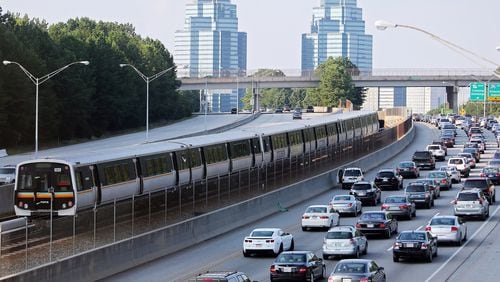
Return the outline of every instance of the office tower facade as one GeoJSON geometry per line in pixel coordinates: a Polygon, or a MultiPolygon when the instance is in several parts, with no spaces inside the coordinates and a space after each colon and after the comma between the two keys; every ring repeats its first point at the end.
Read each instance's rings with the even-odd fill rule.
{"type": "MultiPolygon", "coordinates": [[[[234,76],[246,73],[247,61],[247,33],[238,31],[237,7],[228,0],[194,0],[186,5],[184,26],[183,30],[176,31],[174,57],[176,64],[180,66],[187,66],[186,69],[179,68],[178,73],[180,77],[213,77],[234,76]]],[[[241,98],[244,94],[244,89],[205,90],[205,97],[211,111],[219,111],[223,112],[230,111],[232,107],[241,106],[241,98]]]]}
{"type": "Polygon", "coordinates": [[[313,8],[313,14],[310,33],[302,34],[302,52],[301,65],[302,73],[306,74],[314,70],[329,57],[347,57],[362,71],[371,71],[372,67],[372,55],[373,43],[372,36],[365,34],[365,23],[362,17],[362,9],[357,7],[357,0],[320,0],[320,7],[313,8]]]}

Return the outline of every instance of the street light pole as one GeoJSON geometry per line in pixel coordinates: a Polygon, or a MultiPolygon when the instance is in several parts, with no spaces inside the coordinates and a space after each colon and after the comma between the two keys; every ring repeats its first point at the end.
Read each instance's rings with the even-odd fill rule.
{"type": "Polygon", "coordinates": [[[32,74],[18,62],[4,60],[3,63],[5,65],[14,64],[18,66],[28,77],[36,86],[35,109],[35,150],[34,157],[37,158],[38,156],[38,147],[39,142],[38,133],[39,133],[38,129],[39,97],[39,85],[40,85],[56,75],[67,68],[75,64],[89,65],[89,61],[79,61],[73,62],[62,67],[52,72],[41,77],[36,77],[32,74]]]}
{"type": "Polygon", "coordinates": [[[120,68],[127,67],[131,67],[146,83],[146,142],[148,142],[149,138],[149,83],[154,80],[158,78],[167,72],[175,68],[175,65],[168,68],[153,75],[148,77],[141,72],[134,66],[130,64],[119,64],[120,68]]]}

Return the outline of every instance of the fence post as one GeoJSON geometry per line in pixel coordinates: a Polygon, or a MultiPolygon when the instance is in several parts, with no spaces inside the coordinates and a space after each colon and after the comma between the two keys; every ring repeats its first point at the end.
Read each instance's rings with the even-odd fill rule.
{"type": "Polygon", "coordinates": [[[116,242],[116,198],[114,198],[113,213],[113,242],[116,242]]]}

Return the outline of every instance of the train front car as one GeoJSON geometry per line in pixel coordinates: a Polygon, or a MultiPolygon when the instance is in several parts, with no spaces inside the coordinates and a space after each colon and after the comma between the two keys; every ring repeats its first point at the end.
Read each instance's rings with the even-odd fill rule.
{"type": "Polygon", "coordinates": [[[36,214],[50,214],[51,211],[54,215],[64,216],[76,214],[76,205],[74,177],[72,165],[64,161],[52,160],[34,160],[20,163],[17,167],[16,172],[16,179],[14,191],[14,208],[17,216],[30,216],[36,214]]]}

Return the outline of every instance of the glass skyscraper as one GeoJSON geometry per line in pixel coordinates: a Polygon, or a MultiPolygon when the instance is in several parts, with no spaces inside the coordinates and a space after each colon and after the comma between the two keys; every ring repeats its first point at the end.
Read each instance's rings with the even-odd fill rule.
{"type": "Polygon", "coordinates": [[[372,55],[373,43],[372,36],[365,34],[365,23],[362,17],[362,9],[357,7],[357,0],[320,0],[320,7],[313,8],[313,15],[310,33],[302,34],[302,51],[301,68],[303,73],[307,73],[314,70],[329,57],[348,57],[360,70],[370,71],[372,68],[372,55]]]}
{"type": "MultiPolygon", "coordinates": [[[[247,33],[238,31],[238,22],[236,5],[227,0],[194,0],[186,5],[184,29],[176,31],[174,56],[176,64],[180,66],[187,66],[187,68],[178,70],[179,76],[194,77],[210,77],[233,76],[246,72],[247,62],[247,33]]],[[[230,111],[244,94],[244,90],[228,89],[230,90],[211,90],[206,93],[209,104],[209,108],[213,111],[230,111]]]]}

